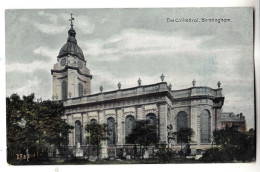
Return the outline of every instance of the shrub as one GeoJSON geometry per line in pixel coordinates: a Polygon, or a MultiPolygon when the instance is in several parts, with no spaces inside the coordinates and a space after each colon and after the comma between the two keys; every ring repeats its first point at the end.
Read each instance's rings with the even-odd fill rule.
{"type": "Polygon", "coordinates": [[[160,148],[159,149],[156,153],[156,155],[159,159],[161,161],[169,161],[175,157],[175,153],[172,149],[168,148],[167,148],[164,146],[160,148]]]}

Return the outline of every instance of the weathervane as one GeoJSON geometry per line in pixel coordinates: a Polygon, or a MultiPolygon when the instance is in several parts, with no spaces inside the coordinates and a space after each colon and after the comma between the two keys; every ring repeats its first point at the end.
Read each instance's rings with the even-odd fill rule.
{"type": "Polygon", "coordinates": [[[71,18],[68,20],[72,23],[70,24],[72,28],[73,25],[73,22],[74,18],[72,16],[73,14],[71,12],[70,16],[71,15],[71,18]]]}

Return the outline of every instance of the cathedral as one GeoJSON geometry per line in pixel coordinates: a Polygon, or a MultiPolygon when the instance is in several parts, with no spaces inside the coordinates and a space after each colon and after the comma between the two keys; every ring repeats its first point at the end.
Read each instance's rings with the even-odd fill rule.
{"type": "Polygon", "coordinates": [[[91,82],[92,76],[90,71],[87,67],[87,62],[83,52],[77,43],[76,36],[76,32],[73,27],[72,18],[71,19],[71,26],[68,32],[67,42],[62,46],[57,57],[57,62],[51,71],[53,79],[53,100],[62,100],[65,108],[65,114],[63,118],[74,127],[73,131],[68,135],[68,147],[75,152],[78,147],[86,154],[87,148],[85,139],[88,134],[85,130],[85,126],[93,121],[102,124],[106,123],[112,132],[107,133],[108,140],[104,144],[102,148],[102,156],[105,158],[110,150],[121,148],[122,149],[131,147],[131,145],[126,144],[125,139],[132,131],[135,121],[148,119],[156,128],[160,144],[167,144],[176,149],[180,148],[180,144],[176,142],[168,143],[168,132],[170,127],[174,132],[183,127],[189,127],[193,129],[195,133],[193,139],[194,142],[190,144],[191,149],[193,154],[211,147],[212,141],[212,133],[214,129],[221,128],[221,116],[224,99],[222,92],[221,84],[218,80],[217,88],[213,88],[197,86],[195,80],[192,81],[191,87],[179,90],[172,90],[172,86],[164,81],[164,74],[161,75],[161,82],[148,85],[142,85],[142,81],[139,77],[136,87],[121,89],[121,83],[118,83],[118,89],[113,91],[103,92],[103,87],[100,85],[100,92],[95,94],[91,94],[91,82]]]}

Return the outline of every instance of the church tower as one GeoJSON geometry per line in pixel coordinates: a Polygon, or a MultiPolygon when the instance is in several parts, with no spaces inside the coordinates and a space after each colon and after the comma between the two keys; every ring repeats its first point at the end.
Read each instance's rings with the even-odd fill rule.
{"type": "Polygon", "coordinates": [[[71,18],[69,21],[71,22],[70,27],[69,31],[68,29],[68,34],[67,43],[61,48],[57,57],[57,62],[51,71],[53,78],[53,97],[52,95],[53,100],[66,100],[72,98],[85,96],[91,94],[91,81],[92,77],[89,70],[86,66],[86,61],[84,57],[83,53],[80,47],[78,46],[76,38],[76,32],[73,27],[73,21],[74,19],[71,13],[71,18]]]}

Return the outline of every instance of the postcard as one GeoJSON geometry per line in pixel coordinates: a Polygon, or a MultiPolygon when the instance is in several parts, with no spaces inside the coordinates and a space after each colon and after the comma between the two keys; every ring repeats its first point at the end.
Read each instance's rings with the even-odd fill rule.
{"type": "Polygon", "coordinates": [[[98,8],[92,9],[10,9],[5,11],[6,79],[6,107],[7,163],[11,165],[38,165],[139,164],[190,163],[247,163],[256,161],[256,139],[254,69],[253,8],[131,8],[109,9],[98,8]]]}

